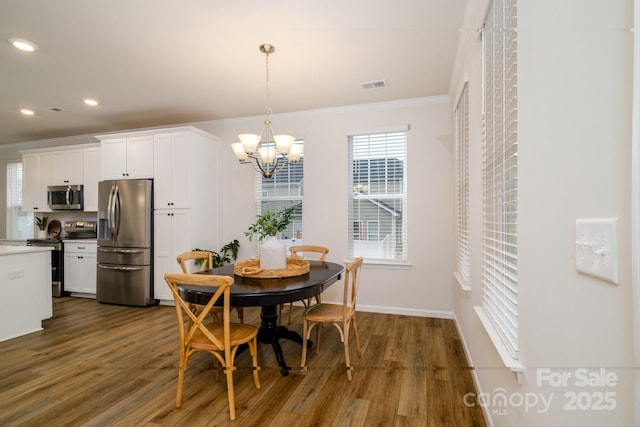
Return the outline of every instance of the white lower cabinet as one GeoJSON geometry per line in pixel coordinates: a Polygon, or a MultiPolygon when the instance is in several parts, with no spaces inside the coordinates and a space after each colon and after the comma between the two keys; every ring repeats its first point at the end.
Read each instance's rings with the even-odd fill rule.
{"type": "Polygon", "coordinates": [[[173,301],[173,297],[164,279],[164,274],[168,272],[181,272],[181,268],[177,262],[177,255],[192,249],[191,228],[191,221],[192,217],[189,209],[178,209],[170,210],[154,210],[154,298],[160,300],[169,301],[173,301]]]}
{"type": "Polygon", "coordinates": [[[88,294],[85,296],[95,296],[96,286],[97,242],[93,241],[64,240],[64,290],[71,293],[88,294]]]}

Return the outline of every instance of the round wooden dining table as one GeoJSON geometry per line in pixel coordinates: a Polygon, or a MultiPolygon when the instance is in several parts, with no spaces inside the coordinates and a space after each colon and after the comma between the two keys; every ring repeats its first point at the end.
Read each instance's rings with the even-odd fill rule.
{"type": "MultiPolygon", "coordinates": [[[[298,333],[278,324],[278,305],[285,303],[302,300],[316,296],[340,279],[345,267],[336,263],[320,261],[309,261],[310,267],[309,272],[299,276],[283,278],[251,278],[234,275],[233,265],[229,265],[202,272],[202,274],[212,274],[229,276],[234,278],[234,282],[230,289],[231,298],[231,306],[261,306],[261,322],[258,335],[258,342],[271,344],[283,376],[286,376],[291,368],[286,364],[279,339],[287,339],[302,344],[302,338],[298,333]]],[[[211,287],[180,285],[178,289],[180,295],[184,300],[195,304],[206,305],[217,288],[211,287]]],[[[312,347],[313,343],[308,341],[308,350],[312,347]]]]}

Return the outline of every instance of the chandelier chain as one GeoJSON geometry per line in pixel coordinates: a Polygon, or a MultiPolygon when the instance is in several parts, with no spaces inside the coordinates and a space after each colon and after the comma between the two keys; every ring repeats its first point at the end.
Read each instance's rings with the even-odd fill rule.
{"type": "Polygon", "coordinates": [[[270,53],[266,51],[265,60],[265,70],[266,68],[265,77],[266,77],[265,82],[265,91],[263,100],[265,105],[265,114],[267,120],[270,117],[272,110],[270,106],[270,90],[269,86],[270,81],[269,68],[269,57],[270,53]]]}

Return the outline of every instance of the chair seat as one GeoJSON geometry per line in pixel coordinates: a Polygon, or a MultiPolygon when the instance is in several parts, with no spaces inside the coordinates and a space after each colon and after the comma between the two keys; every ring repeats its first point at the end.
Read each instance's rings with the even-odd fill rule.
{"type": "Polygon", "coordinates": [[[305,310],[304,317],[308,320],[313,322],[317,321],[330,322],[339,322],[343,320],[344,313],[344,309],[343,305],[323,303],[321,303],[312,306],[305,310]]]}
{"type": "MultiPolygon", "coordinates": [[[[237,323],[230,323],[230,343],[231,347],[237,346],[248,342],[258,335],[258,328],[252,325],[237,323]]],[[[208,339],[201,330],[197,330],[190,342],[190,347],[205,350],[221,350],[208,339]]],[[[224,323],[210,323],[205,325],[210,330],[214,336],[223,336],[224,332],[224,323]]]]}

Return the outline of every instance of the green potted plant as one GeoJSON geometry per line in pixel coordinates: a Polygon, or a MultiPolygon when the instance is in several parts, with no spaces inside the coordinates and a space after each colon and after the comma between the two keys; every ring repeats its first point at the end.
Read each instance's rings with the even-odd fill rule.
{"type": "MultiPolygon", "coordinates": [[[[212,253],[213,268],[221,267],[236,260],[238,255],[239,245],[239,241],[236,239],[233,240],[222,247],[219,253],[205,249],[194,248],[193,251],[200,251],[204,250],[212,253]]],[[[195,265],[201,265],[204,259],[200,258],[194,261],[195,265]]]]}
{"type": "Polygon", "coordinates": [[[48,221],[48,217],[47,216],[39,217],[36,216],[34,222],[35,224],[38,228],[38,233],[37,237],[40,238],[46,238],[46,233],[48,221]]]}
{"type": "Polygon", "coordinates": [[[267,237],[271,236],[275,237],[279,233],[285,230],[292,220],[293,213],[297,205],[294,205],[287,208],[276,211],[265,211],[258,215],[255,223],[252,224],[245,233],[251,242],[256,235],[258,238],[259,242],[261,242],[267,237]]]}
{"type": "Polygon", "coordinates": [[[287,208],[275,211],[265,211],[258,215],[255,223],[252,224],[245,233],[251,242],[255,236],[258,238],[259,242],[263,242],[260,248],[260,267],[264,269],[277,269],[286,267],[286,250],[284,245],[275,236],[286,229],[291,222],[293,213],[297,205],[294,205],[287,208]]]}

